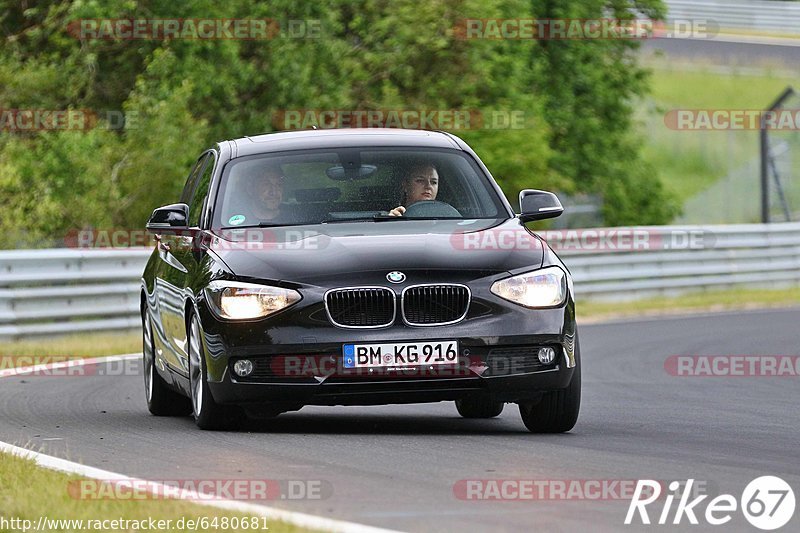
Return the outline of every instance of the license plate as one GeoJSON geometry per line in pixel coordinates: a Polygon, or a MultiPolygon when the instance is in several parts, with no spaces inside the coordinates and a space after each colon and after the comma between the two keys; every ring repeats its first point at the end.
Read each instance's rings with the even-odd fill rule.
{"type": "Polygon", "coordinates": [[[409,367],[425,365],[450,365],[458,363],[458,343],[454,340],[435,342],[393,343],[358,344],[344,344],[343,349],[344,368],[404,367],[409,367]]]}

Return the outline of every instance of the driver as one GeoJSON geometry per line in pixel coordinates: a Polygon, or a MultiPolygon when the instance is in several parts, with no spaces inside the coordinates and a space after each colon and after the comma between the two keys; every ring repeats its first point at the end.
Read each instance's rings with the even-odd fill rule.
{"type": "Polygon", "coordinates": [[[403,216],[406,210],[403,204],[409,206],[420,201],[430,201],[435,200],[438,192],[439,178],[436,168],[432,164],[426,163],[413,166],[401,183],[401,187],[403,198],[400,205],[389,211],[389,216],[403,216]]]}

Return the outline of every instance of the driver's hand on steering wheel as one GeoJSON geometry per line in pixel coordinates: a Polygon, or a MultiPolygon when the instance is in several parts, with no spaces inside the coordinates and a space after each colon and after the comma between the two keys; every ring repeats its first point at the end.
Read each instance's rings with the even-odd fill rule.
{"type": "Polygon", "coordinates": [[[405,207],[401,205],[389,211],[389,216],[403,216],[406,210],[406,208],[405,207]]]}

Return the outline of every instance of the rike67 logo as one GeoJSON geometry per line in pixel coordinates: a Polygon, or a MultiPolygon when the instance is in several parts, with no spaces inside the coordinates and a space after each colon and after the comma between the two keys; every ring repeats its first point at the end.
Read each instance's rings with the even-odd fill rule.
{"type": "Polygon", "coordinates": [[[678,492],[683,483],[675,481],[669,484],[669,491],[665,498],[661,498],[661,483],[653,480],[639,480],[626,515],[624,523],[628,525],[639,522],[646,525],[651,524],[650,510],[658,512],[653,518],[659,526],[667,524],[680,525],[685,518],[690,525],[699,525],[698,516],[704,519],[707,524],[716,526],[729,523],[740,508],[746,520],[753,526],[761,530],[776,530],[787,524],[794,515],[796,502],[793,490],[787,482],[777,476],[763,476],[753,480],[746,486],[739,499],[730,494],[721,494],[705,503],[705,511],[701,513],[704,501],[709,496],[705,494],[690,500],[695,479],[688,479],[685,484],[686,490],[678,492]],[[657,501],[664,501],[659,513],[658,505],[647,508],[657,501]],[[678,501],[673,512],[673,504],[677,497],[678,501]]]}

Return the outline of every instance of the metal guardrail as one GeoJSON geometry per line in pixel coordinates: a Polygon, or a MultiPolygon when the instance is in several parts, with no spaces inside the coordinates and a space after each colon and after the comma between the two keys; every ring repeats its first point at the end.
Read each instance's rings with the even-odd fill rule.
{"type": "Polygon", "coordinates": [[[117,249],[97,250],[52,249],[48,250],[26,250],[0,251],[0,340],[6,340],[51,334],[78,333],[90,331],[121,330],[139,327],[139,280],[150,251],[117,249]]]}
{"type": "Polygon", "coordinates": [[[721,29],[739,29],[767,31],[794,34],[800,33],[800,3],[795,2],[768,0],[665,0],[668,10],[667,21],[685,20],[704,20],[716,22],[721,29]]]}
{"type": "MultiPolygon", "coordinates": [[[[709,289],[737,287],[776,287],[800,284],[800,223],[753,225],[612,228],[600,230],[559,230],[563,241],[553,242],[573,274],[577,299],[607,299],[620,301],[709,289]],[[581,239],[604,232],[634,231],[647,237],[648,247],[630,252],[608,247],[604,250],[580,248],[581,239]],[[702,235],[702,246],[695,249],[678,248],[666,249],[675,235],[684,237],[688,234],[702,235]]],[[[139,280],[150,251],[117,249],[97,250],[56,249],[0,251],[0,341],[54,334],[139,328],[139,280]]],[[[599,241],[594,237],[589,244],[596,245],[599,241]]]]}
{"type": "Polygon", "coordinates": [[[782,223],[778,224],[637,227],[631,229],[646,235],[650,247],[658,248],[633,251],[585,251],[564,249],[559,253],[574,276],[576,299],[632,300],[656,296],[669,296],[685,292],[738,287],[782,287],[800,284],[800,223],[782,223]],[[670,243],[673,236],[678,236],[682,242],[688,234],[701,237],[702,245],[696,248],[688,248],[678,243],[678,248],[662,249],[670,243]]]}

